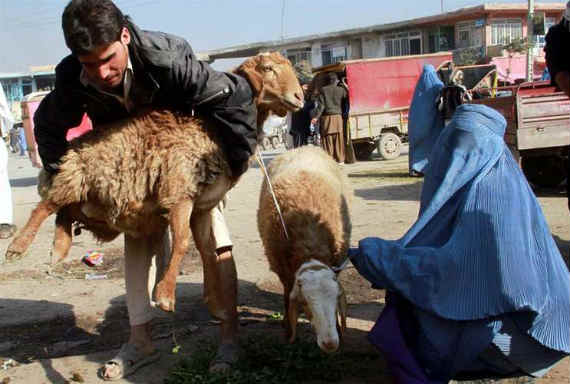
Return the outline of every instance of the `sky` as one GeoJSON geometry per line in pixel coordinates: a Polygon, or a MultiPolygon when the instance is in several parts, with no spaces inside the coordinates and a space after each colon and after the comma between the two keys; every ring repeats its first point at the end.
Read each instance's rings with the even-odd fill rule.
{"type": "MultiPolygon", "coordinates": [[[[114,0],[118,7],[126,14],[130,15],[142,29],[157,30],[182,36],[189,41],[195,52],[263,41],[302,36],[315,33],[323,33],[352,28],[398,21],[440,13],[442,0],[223,0],[114,0]]],[[[0,0],[0,72],[27,71],[28,66],[56,64],[69,53],[65,45],[61,29],[61,15],[68,0],[0,0]]],[[[443,0],[444,11],[481,4],[485,1],[469,0],[443,0]]],[[[215,61],[213,67],[224,70],[235,64],[230,60],[215,61]]],[[[486,2],[525,3],[524,0],[492,0],[486,2]]]]}

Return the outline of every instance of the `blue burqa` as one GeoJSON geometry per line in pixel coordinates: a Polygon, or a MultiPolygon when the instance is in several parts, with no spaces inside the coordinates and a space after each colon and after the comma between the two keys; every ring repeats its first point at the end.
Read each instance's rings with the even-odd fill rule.
{"type": "Polygon", "coordinates": [[[443,129],[444,123],[442,118],[436,106],[436,102],[440,94],[443,84],[432,65],[424,65],[423,71],[416,85],[408,116],[409,158],[409,169],[418,172],[423,173],[428,161],[428,157],[437,138],[443,129]]]}
{"type": "Polygon", "coordinates": [[[570,350],[570,283],[568,270],[552,237],[538,202],[503,139],[506,122],[498,112],[483,105],[461,105],[435,143],[426,169],[418,219],[401,239],[394,241],[372,238],[361,239],[358,249],[350,250],[351,259],[357,270],[377,288],[385,288],[394,302],[403,301],[411,305],[412,311],[407,314],[412,320],[406,326],[418,335],[411,346],[395,336],[399,330],[392,331],[383,327],[404,327],[390,301],[371,333],[371,340],[384,351],[393,368],[401,373],[400,381],[410,383],[445,382],[469,366],[509,323],[524,337],[541,348],[568,354],[570,350]],[[409,359],[422,369],[403,367],[402,359],[409,359]],[[407,357],[396,357],[398,349],[407,350],[407,357]],[[416,380],[414,375],[438,379],[428,381],[416,380]]]}

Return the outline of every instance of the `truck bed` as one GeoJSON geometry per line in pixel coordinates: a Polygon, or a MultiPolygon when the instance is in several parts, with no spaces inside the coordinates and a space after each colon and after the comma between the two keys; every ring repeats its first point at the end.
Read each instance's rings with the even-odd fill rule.
{"type": "Polygon", "coordinates": [[[499,111],[507,121],[507,127],[505,137],[506,142],[512,150],[520,151],[570,146],[570,100],[563,92],[558,92],[547,82],[533,82],[514,87],[505,88],[510,95],[502,97],[478,99],[471,102],[486,105],[499,111]]]}

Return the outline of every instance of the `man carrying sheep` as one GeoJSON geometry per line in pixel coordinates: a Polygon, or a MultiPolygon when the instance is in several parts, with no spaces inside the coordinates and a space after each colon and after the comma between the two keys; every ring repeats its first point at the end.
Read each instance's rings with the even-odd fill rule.
{"type": "MultiPolygon", "coordinates": [[[[58,163],[67,150],[66,131],[79,124],[84,114],[90,116],[96,133],[98,125],[128,117],[144,108],[160,107],[202,114],[227,128],[221,132],[230,167],[237,177],[247,170],[249,159],[255,149],[257,138],[256,108],[253,103],[251,88],[245,79],[231,74],[216,71],[196,58],[188,42],[179,37],[163,33],[143,31],[121,12],[111,0],[72,0],[67,5],[61,18],[65,41],[72,54],[63,59],[56,68],[56,87],[43,101],[34,116],[36,141],[45,170],[54,175],[58,170],[58,163]]],[[[105,380],[116,380],[132,373],[141,366],[155,361],[159,356],[152,344],[149,327],[152,315],[148,289],[148,265],[153,255],[168,254],[168,235],[161,239],[135,239],[125,234],[125,271],[128,310],[131,329],[130,337],[117,356],[102,367],[101,374],[105,380]]],[[[219,206],[212,214],[212,232],[218,251],[217,267],[222,280],[228,276],[235,276],[235,266],[231,251],[232,245],[222,212],[219,206]]],[[[228,332],[222,332],[221,346],[212,366],[214,370],[227,369],[237,356],[237,321],[228,332]]],[[[236,287],[228,287],[228,300],[236,301],[236,287]]]]}

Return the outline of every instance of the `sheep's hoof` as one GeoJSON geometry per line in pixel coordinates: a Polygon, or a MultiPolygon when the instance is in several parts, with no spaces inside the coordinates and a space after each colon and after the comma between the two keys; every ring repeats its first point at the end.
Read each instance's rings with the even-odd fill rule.
{"type": "Polygon", "coordinates": [[[54,265],[58,264],[60,262],[64,259],[66,258],[67,254],[61,252],[55,249],[52,249],[50,253],[51,264],[54,265]]]}
{"type": "Polygon", "coordinates": [[[161,281],[156,288],[155,297],[157,306],[161,309],[166,312],[174,312],[175,306],[175,300],[174,287],[173,285],[169,285],[161,281]]]}
{"type": "Polygon", "coordinates": [[[12,243],[8,248],[5,254],[5,262],[8,263],[17,261],[23,258],[26,254],[26,248],[19,247],[17,244],[12,243]]]}
{"type": "Polygon", "coordinates": [[[210,363],[209,369],[210,373],[226,373],[230,371],[233,365],[237,362],[239,355],[239,348],[236,344],[230,343],[221,344],[214,358],[210,363]]]}

